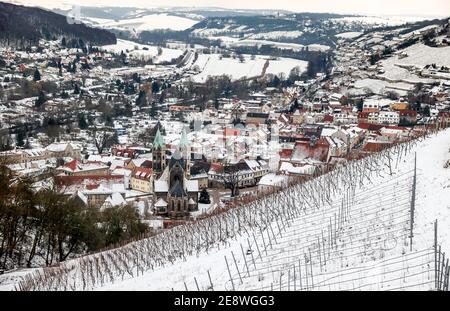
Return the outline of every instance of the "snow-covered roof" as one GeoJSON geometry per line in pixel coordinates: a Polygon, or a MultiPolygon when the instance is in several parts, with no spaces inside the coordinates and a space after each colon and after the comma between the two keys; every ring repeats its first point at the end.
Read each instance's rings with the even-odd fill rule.
{"type": "Polygon", "coordinates": [[[155,207],[167,207],[168,204],[167,203],[163,198],[161,198],[155,203],[155,207]]]}
{"type": "Polygon", "coordinates": [[[169,190],[169,186],[167,181],[165,180],[156,180],[154,183],[154,191],[157,192],[168,192],[169,190]]]}
{"type": "Polygon", "coordinates": [[[126,202],[122,195],[120,193],[114,192],[113,194],[106,199],[104,205],[102,206],[109,205],[112,207],[126,205],[126,202]]]}
{"type": "Polygon", "coordinates": [[[198,180],[185,180],[185,184],[187,192],[197,192],[199,191],[198,180]]]}
{"type": "Polygon", "coordinates": [[[268,174],[262,177],[258,184],[258,185],[271,186],[281,186],[285,184],[287,180],[287,177],[282,175],[278,175],[271,173],[272,174],[268,174]]]}
{"type": "Polygon", "coordinates": [[[306,165],[299,167],[294,167],[291,163],[287,162],[282,162],[280,166],[280,171],[286,172],[290,174],[294,174],[311,175],[313,174],[315,170],[315,166],[311,165],[306,165]]]}

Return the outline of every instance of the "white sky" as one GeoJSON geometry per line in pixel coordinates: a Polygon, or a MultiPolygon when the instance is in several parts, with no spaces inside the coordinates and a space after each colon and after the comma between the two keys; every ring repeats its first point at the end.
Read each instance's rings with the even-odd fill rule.
{"type": "Polygon", "coordinates": [[[0,0],[1,1],[21,3],[20,2],[48,7],[58,7],[64,4],[74,4],[97,6],[120,6],[143,7],[158,7],[162,6],[166,7],[177,6],[189,7],[193,6],[198,7],[218,7],[242,9],[282,9],[297,12],[322,12],[345,13],[363,14],[372,15],[401,15],[450,17],[450,0],[245,0],[147,0],[43,0],[0,0]]]}

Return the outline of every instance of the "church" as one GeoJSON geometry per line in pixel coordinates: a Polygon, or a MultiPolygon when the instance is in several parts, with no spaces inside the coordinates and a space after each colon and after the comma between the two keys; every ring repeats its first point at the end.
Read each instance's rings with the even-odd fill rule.
{"type": "Polygon", "coordinates": [[[169,159],[166,159],[166,148],[164,140],[159,129],[158,129],[155,136],[153,144],[153,161],[154,187],[154,211],[156,215],[167,216],[175,218],[188,216],[190,212],[198,211],[198,202],[199,186],[197,180],[190,180],[190,164],[191,154],[186,132],[183,130],[179,145],[169,159]]]}

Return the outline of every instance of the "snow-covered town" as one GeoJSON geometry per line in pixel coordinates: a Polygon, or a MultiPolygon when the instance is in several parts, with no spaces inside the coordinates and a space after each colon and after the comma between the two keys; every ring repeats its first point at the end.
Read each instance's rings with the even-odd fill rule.
{"type": "MultiPolygon", "coordinates": [[[[58,32],[42,28],[34,38],[10,31],[0,36],[0,153],[2,200],[0,207],[0,290],[289,290],[448,290],[449,270],[447,259],[450,219],[450,18],[405,20],[363,16],[329,16],[282,13],[266,14],[258,32],[243,15],[202,15],[181,9],[175,14],[162,11],[129,11],[121,21],[85,15],[81,20],[89,26],[70,25],[58,32]],[[87,263],[96,265],[97,277],[86,270],[87,263]],[[279,22],[281,27],[270,29],[268,18],[279,22]],[[295,21],[298,27],[288,28],[295,21]]],[[[23,12],[41,19],[39,10],[26,5],[23,12]]],[[[13,16],[16,4],[0,3],[13,16]]]]}

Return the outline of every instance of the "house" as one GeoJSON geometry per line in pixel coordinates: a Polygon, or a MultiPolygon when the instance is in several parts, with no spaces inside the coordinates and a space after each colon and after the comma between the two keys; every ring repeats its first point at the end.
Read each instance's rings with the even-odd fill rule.
{"type": "Polygon", "coordinates": [[[413,125],[417,123],[417,111],[413,110],[401,110],[399,113],[399,124],[402,125],[413,125]]]}
{"type": "Polygon", "coordinates": [[[332,123],[334,122],[334,118],[333,115],[325,115],[323,119],[323,122],[328,123],[332,123]]]}
{"type": "Polygon", "coordinates": [[[109,166],[106,165],[100,162],[92,162],[82,163],[77,160],[72,160],[63,166],[57,169],[61,174],[71,176],[76,176],[99,175],[108,175],[109,171],[109,166]]]}
{"type": "Polygon", "coordinates": [[[398,111],[407,110],[409,108],[409,104],[407,103],[400,102],[398,103],[394,103],[390,105],[390,108],[393,110],[398,111]]]}
{"type": "Polygon", "coordinates": [[[368,118],[369,120],[369,114],[371,113],[367,112],[362,112],[358,113],[358,123],[367,123],[369,122],[368,118]]]}
{"type": "Polygon", "coordinates": [[[196,161],[190,169],[190,179],[193,180],[197,180],[198,182],[199,189],[203,189],[208,187],[208,171],[210,170],[211,164],[207,162],[200,161],[196,161]]]}
{"type": "Polygon", "coordinates": [[[303,123],[304,121],[304,114],[303,110],[301,113],[299,110],[297,110],[292,114],[291,119],[292,117],[292,124],[299,125],[303,123]]]}
{"type": "Polygon", "coordinates": [[[65,195],[74,196],[82,201],[87,206],[102,206],[107,199],[115,193],[119,193],[124,198],[126,192],[123,181],[123,176],[117,175],[113,176],[111,175],[71,176],[61,175],[55,177],[55,182],[58,188],[65,195]]]}
{"type": "Polygon", "coordinates": [[[148,168],[138,167],[133,170],[131,176],[130,185],[131,183],[131,189],[147,193],[152,193],[153,191],[153,172],[152,168],[148,168]]]}
{"type": "Polygon", "coordinates": [[[327,163],[331,157],[330,152],[330,142],[326,138],[322,138],[318,139],[313,138],[308,140],[300,141],[295,142],[294,152],[290,162],[295,163],[317,163],[315,164],[327,163]]]}
{"type": "Polygon", "coordinates": [[[138,156],[138,152],[136,150],[124,148],[117,147],[113,147],[115,148],[112,148],[112,155],[117,156],[134,159],[138,156]]]}
{"type": "Polygon", "coordinates": [[[259,181],[268,171],[268,167],[266,163],[262,161],[252,160],[242,160],[237,163],[225,166],[219,163],[213,163],[208,173],[209,185],[211,187],[223,187],[225,181],[231,178],[235,179],[238,188],[242,188],[247,187],[256,186],[259,181]]]}
{"type": "Polygon", "coordinates": [[[308,164],[304,165],[297,165],[297,166],[289,162],[285,161],[281,161],[280,163],[279,172],[280,173],[284,175],[298,177],[304,177],[313,176],[317,173],[319,172],[319,168],[317,166],[308,164]]]}
{"type": "Polygon", "coordinates": [[[71,143],[53,143],[51,144],[45,148],[49,155],[53,157],[57,157],[61,158],[66,157],[70,157],[74,159],[79,160],[81,159],[81,148],[71,143]]]}
{"type": "Polygon", "coordinates": [[[272,173],[270,173],[261,178],[261,179],[258,183],[258,192],[265,192],[275,190],[279,190],[285,187],[288,183],[288,177],[285,175],[279,175],[272,173]]]}
{"type": "Polygon", "coordinates": [[[380,111],[379,103],[378,102],[374,102],[370,101],[372,102],[364,102],[363,105],[363,112],[365,112],[369,113],[374,112],[376,113],[380,111]]]}
{"type": "Polygon", "coordinates": [[[370,140],[366,142],[362,150],[364,152],[369,153],[373,153],[381,151],[391,146],[391,142],[381,141],[370,140]]]}
{"type": "Polygon", "coordinates": [[[379,118],[379,113],[377,112],[369,112],[368,119],[368,123],[374,124],[378,124],[379,118]]]}
{"type": "Polygon", "coordinates": [[[378,123],[381,124],[387,124],[398,125],[400,121],[400,117],[398,112],[388,111],[380,111],[378,115],[378,123]]]}
{"type": "Polygon", "coordinates": [[[248,112],[246,118],[246,125],[251,124],[259,125],[261,124],[265,124],[269,116],[269,114],[268,113],[250,112],[248,112]]]}

